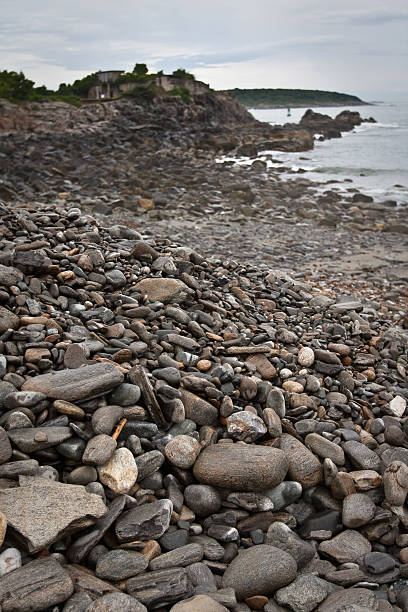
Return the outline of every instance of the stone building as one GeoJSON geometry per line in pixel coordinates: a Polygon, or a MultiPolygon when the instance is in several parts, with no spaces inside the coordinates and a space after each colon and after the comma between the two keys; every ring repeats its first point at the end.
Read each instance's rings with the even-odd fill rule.
{"type": "MultiPolygon", "coordinates": [[[[116,83],[120,75],[125,72],[122,70],[112,70],[108,71],[98,71],[98,83],[89,89],[88,95],[88,99],[96,100],[97,99],[112,99],[134,88],[139,83],[135,82],[116,83]]],[[[154,83],[156,87],[166,92],[170,91],[175,88],[185,88],[193,95],[197,95],[207,93],[210,89],[209,85],[191,78],[186,78],[169,75],[157,75],[154,79],[154,83]]]]}

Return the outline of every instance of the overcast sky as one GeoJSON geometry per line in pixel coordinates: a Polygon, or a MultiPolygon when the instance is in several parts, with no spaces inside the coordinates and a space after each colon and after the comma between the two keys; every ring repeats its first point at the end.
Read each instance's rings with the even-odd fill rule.
{"type": "Polygon", "coordinates": [[[269,87],[321,89],[355,94],[367,100],[408,100],[407,72],[408,64],[408,2],[404,0],[178,0],[1,0],[0,35],[0,69],[21,71],[38,84],[56,88],[60,82],[69,83],[99,69],[132,69],[136,62],[147,64],[152,73],[161,69],[166,73],[182,66],[216,89],[269,87]]]}

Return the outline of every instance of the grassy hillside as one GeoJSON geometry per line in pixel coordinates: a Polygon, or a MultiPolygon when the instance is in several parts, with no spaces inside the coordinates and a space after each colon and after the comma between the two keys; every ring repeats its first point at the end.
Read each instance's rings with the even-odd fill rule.
{"type": "Polygon", "coordinates": [[[237,89],[227,90],[243,105],[250,108],[264,108],[275,107],[332,106],[357,105],[367,104],[356,96],[335,92],[315,90],[289,89],[237,89]]]}

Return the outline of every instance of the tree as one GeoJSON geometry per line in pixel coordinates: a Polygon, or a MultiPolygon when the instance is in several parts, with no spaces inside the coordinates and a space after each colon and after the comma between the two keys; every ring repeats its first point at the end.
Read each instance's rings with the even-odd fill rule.
{"type": "Polygon", "coordinates": [[[14,71],[4,70],[0,72],[0,97],[18,101],[27,100],[32,92],[33,88],[34,82],[26,78],[22,72],[18,73],[14,71]]]}
{"type": "Polygon", "coordinates": [[[147,74],[148,73],[148,69],[145,63],[136,63],[132,72],[139,76],[142,76],[147,74]]]}
{"type": "Polygon", "coordinates": [[[189,73],[184,69],[182,68],[176,69],[178,70],[173,71],[172,76],[187,79],[191,79],[195,80],[195,76],[193,74],[189,73]]]}

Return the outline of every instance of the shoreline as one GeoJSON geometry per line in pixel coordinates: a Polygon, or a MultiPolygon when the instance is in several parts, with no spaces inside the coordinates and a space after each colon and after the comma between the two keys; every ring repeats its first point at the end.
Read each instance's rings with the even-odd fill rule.
{"type": "Polygon", "coordinates": [[[306,104],[298,103],[286,105],[263,105],[251,106],[243,105],[249,110],[266,110],[275,109],[296,108],[306,108],[304,109],[313,108],[341,108],[343,107],[376,106],[378,103],[362,102],[354,103],[334,103],[328,104],[330,103],[321,104],[317,103],[311,104],[306,104]]]}

